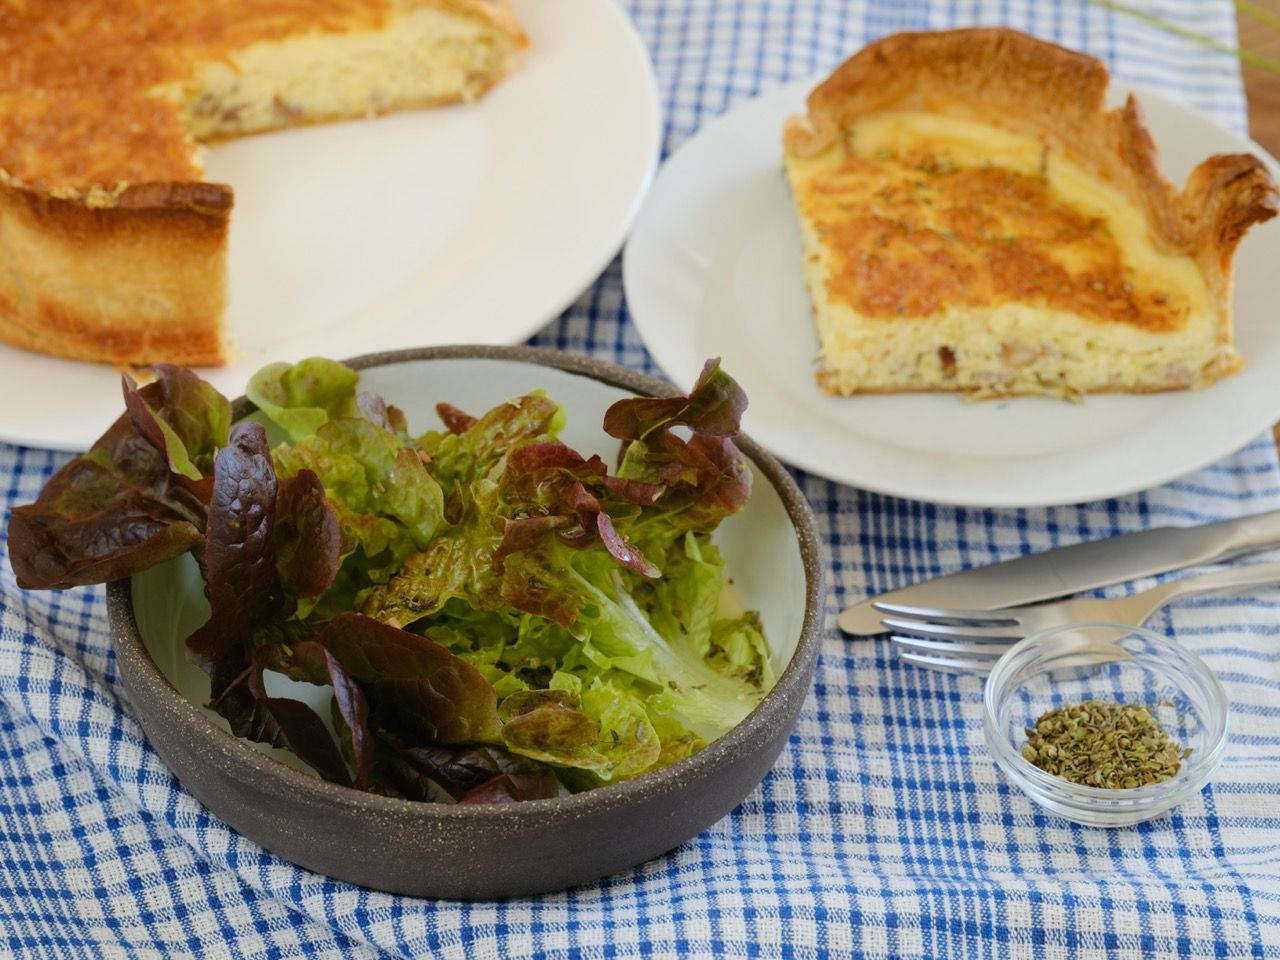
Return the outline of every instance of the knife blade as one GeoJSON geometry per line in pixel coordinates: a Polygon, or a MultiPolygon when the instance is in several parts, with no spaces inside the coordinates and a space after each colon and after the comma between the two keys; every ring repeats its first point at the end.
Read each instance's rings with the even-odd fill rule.
{"type": "Polygon", "coordinates": [[[1166,526],[1073,544],[941,576],[867,598],[845,609],[836,620],[842,632],[856,636],[868,636],[883,632],[880,613],[870,605],[876,600],[946,608],[985,610],[1067,596],[1087,590],[1222,559],[1280,544],[1280,509],[1196,526],[1166,526]]]}

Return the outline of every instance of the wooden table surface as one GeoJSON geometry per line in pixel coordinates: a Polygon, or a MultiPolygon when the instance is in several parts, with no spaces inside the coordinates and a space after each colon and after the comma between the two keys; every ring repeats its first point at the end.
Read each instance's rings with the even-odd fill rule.
{"type": "MultiPolygon", "coordinates": [[[[1244,63],[1242,71],[1249,112],[1250,133],[1252,138],[1274,156],[1280,157],[1280,76],[1244,63]]],[[[1274,60],[1280,60],[1280,28],[1265,23],[1241,10],[1238,14],[1238,33],[1241,47],[1274,60]]],[[[1254,0],[1255,4],[1280,18],[1280,0],[1254,0]]],[[[1272,431],[1280,447],[1280,423],[1272,431]]]]}
{"type": "MultiPolygon", "coordinates": [[[[1249,119],[1252,138],[1274,155],[1280,157],[1280,76],[1246,64],[1242,70],[1249,109],[1249,119]]],[[[1238,15],[1238,33],[1241,47],[1274,60],[1280,60],[1280,28],[1269,25],[1241,11],[1238,15]]],[[[1280,19],[1280,0],[1255,0],[1256,4],[1280,19]]]]}

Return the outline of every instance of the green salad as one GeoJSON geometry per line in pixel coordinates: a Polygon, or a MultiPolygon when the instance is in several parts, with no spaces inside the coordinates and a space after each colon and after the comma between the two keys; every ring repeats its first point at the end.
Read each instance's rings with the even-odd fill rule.
{"type": "Polygon", "coordinates": [[[415,435],[402,411],[360,387],[355,370],[319,357],[259,370],[246,390],[261,416],[233,424],[229,400],[187,368],[159,366],[157,379],[141,387],[124,377],[125,412],[92,448],[55,473],[35,503],[14,510],[9,530],[10,558],[22,588],[55,589],[122,578],[190,551],[202,570],[212,615],[186,641],[187,655],[210,676],[211,705],[239,736],[289,749],[327,780],[375,792],[427,801],[473,803],[545,798],[630,778],[691,754],[744,718],[775,679],[758,615],[721,616],[724,562],[710,534],[750,497],[751,469],[733,441],[747,400],[738,385],[711,360],[687,397],[618,400],[604,415],[603,430],[620,443],[616,464],[580,454],[559,440],[566,413],[553,399],[536,390],[474,415],[442,402],[436,408],[441,427],[415,435]],[[330,717],[267,690],[268,671],[333,689],[330,717]]]}

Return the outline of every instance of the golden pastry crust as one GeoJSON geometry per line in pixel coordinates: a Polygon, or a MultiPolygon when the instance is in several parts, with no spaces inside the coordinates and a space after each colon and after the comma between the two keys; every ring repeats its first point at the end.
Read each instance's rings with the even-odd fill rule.
{"type": "MultiPolygon", "coordinates": [[[[1239,369],[1240,361],[1231,346],[1231,258],[1248,227],[1276,215],[1280,193],[1262,160],[1248,155],[1214,156],[1199,165],[1179,192],[1160,175],[1155,147],[1136,99],[1131,95],[1122,108],[1106,110],[1107,71],[1101,61],[1011,30],[979,28],[893,35],[872,44],[848,59],[809,95],[807,115],[789,119],[784,131],[784,150],[789,161],[813,159],[843,145],[849,158],[841,173],[858,174],[852,143],[860,123],[887,114],[930,114],[985,125],[1042,144],[1044,150],[1117,192],[1144,217],[1150,243],[1163,254],[1191,257],[1212,299],[1218,353],[1186,376],[1169,374],[1164,382],[1096,383],[1088,389],[1145,392],[1202,384],[1239,369]]],[[[911,254],[895,265],[918,301],[931,292],[953,303],[992,278],[1004,283],[988,301],[1034,302],[1105,324],[1113,322],[1158,333],[1176,332],[1180,319],[1165,308],[1161,297],[1140,301],[1121,274],[1098,273],[1068,278],[1075,286],[1029,289],[1026,278],[1045,275],[1054,264],[1042,255],[1050,243],[989,245],[980,251],[974,235],[962,237],[969,257],[928,246],[938,238],[919,231],[912,237],[918,274],[903,269],[911,254]],[[949,295],[937,263],[948,256],[956,262],[949,295]]],[[[1049,180],[993,168],[920,173],[917,185],[944,201],[960,189],[974,190],[975,207],[986,211],[1021,191],[1023,208],[1066,218],[1057,226],[1060,235],[1082,230],[1048,201],[1049,180]]],[[[828,281],[829,292],[871,318],[878,313],[868,301],[874,292],[865,275],[828,281]],[[860,284],[860,301],[851,288],[860,284]]],[[[832,393],[896,391],[923,387],[858,385],[858,378],[827,370],[818,379],[832,393]]],[[[843,235],[824,224],[822,243],[865,244],[849,223],[843,235]]],[[[1005,393],[1057,391],[1012,378],[1005,393]]],[[[1104,244],[1116,245],[1104,232],[1093,240],[1095,260],[1105,261],[1104,244]]],[[[905,307],[907,315],[927,316],[937,303],[905,307]]],[[[943,383],[923,389],[974,389],[943,383]]],[[[888,274],[880,271],[883,295],[888,274]]]]}
{"type": "Polygon", "coordinates": [[[202,182],[192,120],[200,120],[200,136],[212,138],[476,98],[505,76],[528,41],[504,0],[207,0],[7,0],[0,8],[0,199],[0,341],[69,358],[124,364],[166,361],[200,365],[225,363],[229,356],[220,322],[226,303],[226,242],[233,197],[230,188],[202,182]],[[334,74],[350,89],[326,101],[323,91],[304,106],[239,85],[260,72],[263,89],[308,75],[289,61],[301,44],[312,63],[326,51],[307,46],[317,40],[356,43],[363,73],[334,74]],[[374,76],[380,85],[389,61],[403,70],[418,68],[424,55],[416,46],[431,29],[441,33],[441,50],[453,57],[440,89],[417,80],[364,94],[359,82],[374,76]],[[360,38],[399,31],[403,33],[377,50],[360,38]],[[266,103],[247,122],[240,113],[255,97],[266,103]],[[452,18],[442,26],[420,19],[438,14],[452,18]],[[462,49],[476,35],[475,50],[462,49]]]}
{"type": "Polygon", "coordinates": [[[111,206],[93,208],[84,196],[62,198],[11,184],[0,185],[0,339],[20,347],[75,359],[123,364],[144,363],[162,358],[180,364],[205,365],[223,363],[227,353],[220,328],[226,300],[225,250],[232,195],[225,186],[201,183],[161,183],[130,186],[111,198],[111,206]]]}

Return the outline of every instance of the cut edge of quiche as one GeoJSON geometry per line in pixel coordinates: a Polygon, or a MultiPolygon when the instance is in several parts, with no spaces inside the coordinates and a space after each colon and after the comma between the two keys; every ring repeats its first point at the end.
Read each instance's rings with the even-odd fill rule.
{"type": "Polygon", "coordinates": [[[229,186],[200,180],[203,143],[267,130],[474,100],[506,76],[529,42],[505,0],[389,0],[384,23],[350,31],[307,31],[257,40],[193,63],[186,74],[147,90],[159,110],[179,113],[190,164],[190,179],[33,186],[0,168],[0,341],[59,357],[129,366],[166,362],[187,365],[222,365],[234,356],[223,318],[228,301],[227,241],[234,194],[229,186]]]}
{"type": "Polygon", "coordinates": [[[1280,192],[1262,160],[1246,154],[1213,156],[1200,163],[1179,191],[1160,175],[1156,148],[1134,95],[1117,109],[1105,109],[1108,74],[1102,62],[1007,28],[892,34],[851,56],[808,96],[807,115],[789,118],[784,131],[784,164],[800,219],[807,283],[819,342],[817,380],[829,394],[956,390],[978,398],[1039,394],[1072,397],[1091,392],[1151,392],[1205,386],[1241,368],[1231,325],[1232,256],[1248,227],[1277,214],[1280,192]]]}

